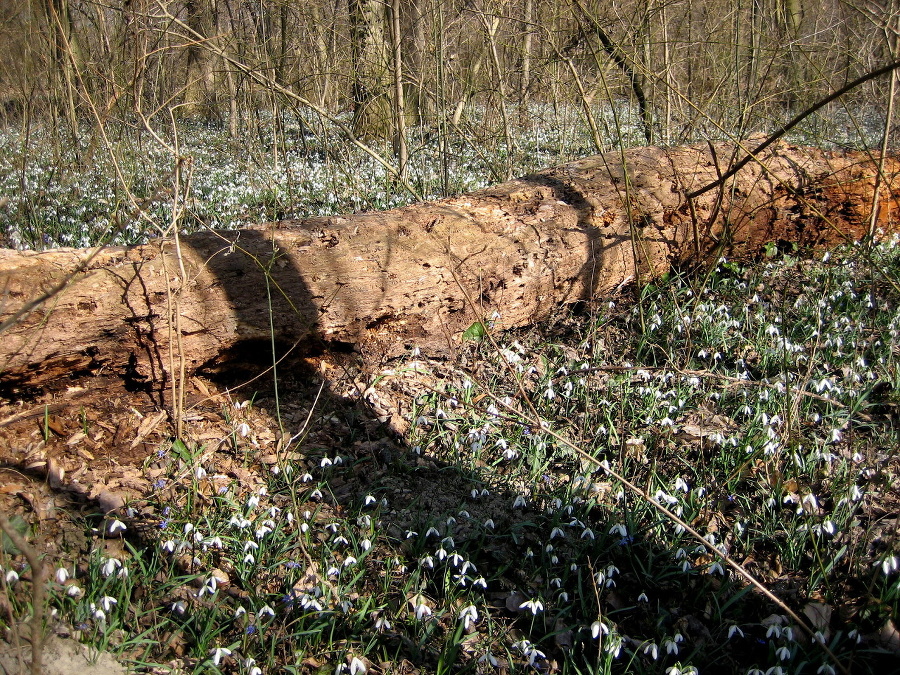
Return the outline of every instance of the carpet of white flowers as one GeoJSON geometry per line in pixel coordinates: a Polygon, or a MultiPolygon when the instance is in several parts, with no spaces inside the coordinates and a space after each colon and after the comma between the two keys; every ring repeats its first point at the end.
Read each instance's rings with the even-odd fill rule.
{"type": "MultiPolygon", "coordinates": [[[[795,673],[874,672],[895,662],[900,591],[897,472],[898,355],[900,249],[891,241],[867,255],[860,246],[807,261],[780,252],[752,266],[723,261],[708,276],[679,274],[549,326],[467,345],[458,363],[430,362],[414,352],[380,374],[381,384],[408,379],[407,436],[390,441],[360,432],[347,408],[321,406],[272,457],[261,457],[247,420],[259,401],[230,404],[231,436],[207,443],[164,442],[144,466],[153,488],[117,516],[94,521],[93,553],[82,564],[60,567],[51,585],[51,607],[78,636],[148,672],[282,673],[481,672],[795,673]],[[728,566],[736,560],[801,618],[803,628],[728,566]],[[615,479],[614,471],[699,532],[711,549],[615,479]]],[[[15,588],[19,573],[9,567],[4,583],[15,588]]]]}
{"type": "MultiPolygon", "coordinates": [[[[0,129],[0,244],[16,248],[88,247],[102,242],[118,245],[140,243],[150,237],[171,234],[174,204],[178,204],[177,226],[183,233],[205,228],[237,228],[250,223],[391,208],[410,202],[414,198],[396,186],[380,164],[313,118],[263,113],[246,122],[239,139],[230,139],[227,122],[182,121],[174,130],[165,125],[155,130],[166,146],[132,124],[109,125],[105,140],[91,129],[75,140],[41,125],[0,129]]],[[[466,123],[443,134],[430,127],[415,127],[410,134],[409,182],[425,199],[455,194],[595,153],[578,107],[533,104],[514,112],[509,147],[489,111],[475,108],[466,123]]],[[[854,113],[834,106],[822,116],[814,117],[790,138],[796,142],[830,146],[859,146],[861,134],[876,140],[882,124],[876,115],[854,113]]],[[[594,117],[608,150],[645,143],[634,111],[614,112],[599,105],[594,117]]],[[[701,142],[724,137],[722,129],[711,121],[685,125],[685,131],[664,142],[701,142]]],[[[390,159],[390,150],[375,143],[374,149],[390,159]]]]}
{"type": "MultiPolygon", "coordinates": [[[[186,438],[162,442],[142,468],[153,488],[112,517],[85,515],[91,549],[81,561],[59,566],[50,584],[49,612],[77,637],[144,672],[261,673],[749,673],[889,672],[900,651],[900,562],[898,478],[900,248],[893,241],[805,257],[773,247],[754,264],[723,260],[709,273],[678,273],[533,329],[467,342],[457,362],[431,361],[414,350],[375,378],[358,411],[314,396],[305,403],[310,415],[280,435],[276,453],[263,456],[250,423],[257,405],[272,410],[271,391],[234,399],[226,410],[232,431],[217,439],[186,438]],[[407,431],[391,440],[363,424],[365,401],[401,380],[407,431]],[[796,613],[802,626],[735,572],[734,560],[796,613]]],[[[189,229],[309,214],[391,206],[401,201],[374,167],[311,137],[297,124],[291,146],[276,163],[271,138],[253,139],[260,152],[238,161],[217,127],[194,126],[181,148],[193,160],[189,229]]],[[[8,132],[0,138],[3,191],[17,196],[7,207],[6,235],[16,246],[86,245],[107,237],[122,244],[152,235],[132,212],[101,150],[87,148],[98,171],[53,170],[38,154],[53,148],[8,132]]],[[[132,147],[117,158],[159,222],[166,222],[167,199],[151,197],[171,180],[171,157],[149,145],[132,147]]],[[[530,169],[586,152],[570,126],[531,135],[530,169]]],[[[28,615],[27,568],[6,552],[1,583],[8,615],[28,615]]],[[[488,183],[486,168],[460,145],[452,169],[454,191],[488,183]]],[[[429,193],[439,192],[437,172],[417,177],[429,193]]]]}

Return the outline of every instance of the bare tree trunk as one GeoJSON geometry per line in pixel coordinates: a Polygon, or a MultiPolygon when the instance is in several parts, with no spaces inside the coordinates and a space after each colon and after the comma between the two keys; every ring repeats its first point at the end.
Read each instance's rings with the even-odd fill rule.
{"type": "MultiPolygon", "coordinates": [[[[401,353],[413,345],[434,351],[452,350],[471,323],[495,316],[498,329],[522,325],[546,317],[562,304],[590,301],[633,279],[647,279],[676,265],[758,253],[768,241],[794,241],[803,246],[829,245],[866,236],[878,162],[860,153],[840,154],[782,144],[775,146],[764,165],[746,165],[720,196],[712,189],[694,200],[695,222],[685,195],[715,180],[722,171],[706,147],[631,149],[580,160],[463,196],[377,213],[266,224],[231,232],[204,232],[180,238],[181,258],[172,240],[157,240],[143,246],[105,249],[79,270],[87,252],[69,249],[36,253],[0,250],[0,329],[0,366],[5,386],[34,385],[62,375],[99,369],[118,373],[134,386],[164,386],[170,376],[169,345],[180,346],[188,373],[216,365],[244,348],[273,340],[283,347],[303,340],[352,345],[371,358],[401,353]],[[37,292],[46,292],[69,279],[61,291],[37,306],[28,305],[37,292]],[[181,309],[178,324],[168,318],[173,298],[181,309]]],[[[886,157],[877,218],[880,229],[895,230],[900,219],[900,160],[886,157]]],[[[717,157],[732,156],[733,146],[716,145],[717,157]]]]}
{"type": "Polygon", "coordinates": [[[534,29],[532,24],[533,20],[533,0],[525,0],[523,23],[525,32],[524,32],[522,48],[522,69],[520,83],[520,100],[524,101],[527,95],[531,81],[531,69],[533,46],[534,29]]]}
{"type": "Polygon", "coordinates": [[[391,87],[390,68],[390,45],[386,6],[379,0],[348,0],[350,27],[352,82],[352,96],[354,107],[354,134],[361,138],[387,138],[391,117],[389,99],[391,87]]]}
{"type": "Polygon", "coordinates": [[[397,179],[402,183],[408,181],[408,153],[406,133],[406,118],[401,43],[401,35],[400,0],[392,0],[391,7],[391,35],[393,62],[393,79],[394,83],[393,98],[393,150],[398,169],[397,179]]]}
{"type": "MultiPolygon", "coordinates": [[[[201,45],[194,44],[187,48],[186,82],[184,88],[183,105],[180,109],[181,114],[187,117],[209,114],[213,102],[209,98],[215,94],[214,77],[210,52],[201,45]]],[[[209,0],[188,0],[186,3],[187,25],[198,34],[208,38],[213,34],[216,21],[213,7],[209,0]]]]}

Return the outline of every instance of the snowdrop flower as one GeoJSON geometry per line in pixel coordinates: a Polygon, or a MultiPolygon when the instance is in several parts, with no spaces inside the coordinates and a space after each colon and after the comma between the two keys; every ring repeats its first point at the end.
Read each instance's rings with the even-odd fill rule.
{"type": "Polygon", "coordinates": [[[598,620],[591,623],[591,632],[592,638],[597,639],[601,635],[608,635],[610,631],[609,627],[604,623],[598,620]]]}
{"type": "Polygon", "coordinates": [[[728,635],[728,639],[731,639],[735,635],[739,635],[740,637],[744,637],[744,634],[740,627],[736,624],[734,624],[729,628],[728,635]]]}
{"type": "Polygon", "coordinates": [[[609,534],[617,534],[623,538],[627,538],[628,535],[626,526],[623,524],[614,524],[609,530],[609,534]]]}
{"type": "Polygon", "coordinates": [[[592,540],[596,539],[595,538],[594,532],[589,528],[585,528],[581,534],[580,537],[581,539],[588,538],[592,540]]]}
{"type": "Polygon", "coordinates": [[[55,577],[58,584],[63,584],[69,579],[70,575],[66,568],[60,568],[56,570],[55,577]]]}
{"type": "Polygon", "coordinates": [[[881,568],[885,576],[888,576],[894,572],[896,572],[900,566],[897,556],[887,556],[880,564],[881,568]]]}
{"type": "Polygon", "coordinates": [[[558,527],[554,527],[551,532],[550,537],[551,540],[557,537],[565,538],[565,534],[562,529],[558,527]]]}
{"type": "Polygon", "coordinates": [[[364,662],[360,659],[355,656],[351,659],[350,668],[350,675],[364,675],[367,671],[367,667],[364,662]]]}
{"type": "Polygon", "coordinates": [[[715,574],[724,575],[725,573],[723,568],[721,564],[716,560],[710,567],[707,573],[711,575],[715,574]]]}
{"type": "Polygon", "coordinates": [[[11,586],[15,584],[19,579],[18,573],[14,570],[10,570],[5,574],[6,583],[11,586]]]}
{"type": "Polygon", "coordinates": [[[230,656],[232,652],[230,649],[223,647],[217,647],[210,651],[212,658],[213,663],[216,667],[219,665],[223,657],[230,656]]]}
{"type": "Polygon", "coordinates": [[[66,590],[66,594],[70,597],[72,597],[77,599],[81,597],[84,593],[82,589],[76,585],[69,585],[66,590]]]}
{"type": "Polygon", "coordinates": [[[357,563],[357,559],[355,557],[351,556],[347,556],[343,562],[343,566],[346,567],[353,565],[357,563]]]}
{"type": "Polygon", "coordinates": [[[369,506],[376,503],[377,499],[372,495],[367,495],[364,500],[364,504],[365,506],[369,506]]]}
{"type": "Polygon", "coordinates": [[[788,660],[791,656],[791,650],[786,646],[782,646],[776,650],[776,656],[782,661],[788,660]]]}
{"type": "Polygon", "coordinates": [[[460,612],[459,619],[463,624],[463,628],[467,631],[472,624],[477,621],[478,617],[477,608],[473,605],[469,605],[460,612]]]}
{"type": "Polygon", "coordinates": [[[179,600],[173,603],[170,608],[171,612],[180,616],[182,616],[186,613],[187,607],[184,601],[179,600]]]}
{"type": "Polygon", "coordinates": [[[817,675],[835,675],[836,671],[830,664],[824,663],[817,669],[817,675]]]}
{"type": "Polygon", "coordinates": [[[647,594],[643,592],[637,597],[637,602],[643,602],[647,603],[649,602],[647,594]]]}
{"type": "Polygon", "coordinates": [[[523,508],[526,506],[526,502],[525,497],[521,495],[517,495],[513,503],[513,508],[523,508]]]}
{"type": "Polygon", "coordinates": [[[121,561],[115,558],[108,558],[104,563],[101,569],[102,572],[105,577],[109,577],[115,573],[122,567],[121,561]]]}
{"type": "Polygon", "coordinates": [[[127,527],[123,522],[115,518],[109,525],[107,530],[109,534],[115,534],[119,532],[126,531],[127,527]]]}
{"type": "Polygon", "coordinates": [[[416,619],[420,621],[424,620],[432,615],[432,610],[428,606],[423,603],[416,606],[414,611],[416,619]]]}
{"type": "Polygon", "coordinates": [[[526,609],[530,610],[533,615],[535,615],[543,610],[543,605],[540,599],[531,599],[526,601],[519,605],[519,609],[526,609]]]}
{"type": "Polygon", "coordinates": [[[489,651],[478,658],[478,663],[483,665],[484,664],[488,664],[496,668],[499,664],[499,662],[489,651]]]}
{"type": "Polygon", "coordinates": [[[648,642],[643,648],[643,653],[649,655],[654,661],[658,659],[658,646],[653,642],[648,642]]]}
{"type": "Polygon", "coordinates": [[[487,582],[482,575],[473,581],[473,587],[479,587],[483,589],[487,589],[487,582]]]}
{"type": "Polygon", "coordinates": [[[257,615],[259,618],[268,617],[274,617],[275,615],[273,608],[266,604],[257,611],[257,615]]]}
{"type": "Polygon", "coordinates": [[[107,612],[111,610],[113,606],[117,604],[117,599],[113,597],[109,596],[103,596],[99,601],[102,608],[107,612]]]}
{"type": "Polygon", "coordinates": [[[679,643],[683,641],[683,636],[678,632],[674,637],[668,638],[664,641],[664,645],[666,649],[666,654],[672,654],[677,655],[679,652],[679,643]]]}

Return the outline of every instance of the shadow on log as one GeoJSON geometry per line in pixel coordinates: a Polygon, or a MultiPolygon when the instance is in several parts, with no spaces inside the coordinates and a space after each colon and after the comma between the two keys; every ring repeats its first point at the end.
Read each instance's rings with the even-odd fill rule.
{"type": "MultiPolygon", "coordinates": [[[[281,351],[300,344],[357,349],[370,359],[398,354],[415,345],[434,353],[452,351],[464,330],[475,321],[495,316],[501,329],[539,321],[562,304],[590,300],[630,281],[659,275],[674,266],[700,264],[720,256],[754,256],[767,242],[794,242],[803,247],[830,246],[867,235],[878,163],[863,153],[837,153],[782,144],[773,146],[764,162],[748,165],[721,190],[707,192],[690,204],[685,195],[713,181],[728,168],[716,165],[716,157],[731,157],[735,148],[727,143],[708,147],[642,148],[596,156],[549,169],[467,195],[375,213],[264,224],[239,231],[207,231],[180,238],[180,254],[173,240],[156,240],[142,246],[105,249],[73,276],[88,253],[82,250],[0,251],[1,322],[39,294],[72,275],[66,288],[0,334],[0,367],[6,389],[40,385],[56,377],[87,372],[116,372],[133,388],[163,387],[183,355],[185,372],[213,369],[258,350],[271,357],[272,335],[281,351]]],[[[886,159],[876,226],[883,232],[896,232],[900,161],[886,159]]]]}

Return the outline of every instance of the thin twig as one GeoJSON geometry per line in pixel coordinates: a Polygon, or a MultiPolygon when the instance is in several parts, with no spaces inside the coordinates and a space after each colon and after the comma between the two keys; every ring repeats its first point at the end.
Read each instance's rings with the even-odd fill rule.
{"type": "Polygon", "coordinates": [[[721,185],[737,173],[752,160],[758,160],[758,155],[768,147],[805,119],[823,107],[864,83],[900,68],[900,61],[896,61],[870,72],[856,79],[830,95],[822,99],[796,116],[767,137],[764,141],[752,150],[742,159],[733,165],[728,171],[715,181],[686,195],[691,200],[721,185]]]}
{"type": "Polygon", "coordinates": [[[4,515],[0,513],[0,528],[25,557],[32,569],[32,599],[31,636],[31,650],[32,654],[31,671],[32,675],[40,675],[42,670],[44,584],[44,569],[36,550],[31,546],[27,542],[11,524],[4,515]]]}

